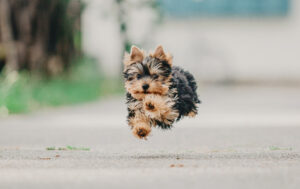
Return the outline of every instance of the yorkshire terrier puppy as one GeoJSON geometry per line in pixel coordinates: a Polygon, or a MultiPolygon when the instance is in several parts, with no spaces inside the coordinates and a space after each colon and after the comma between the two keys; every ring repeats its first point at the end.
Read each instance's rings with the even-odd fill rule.
{"type": "Polygon", "coordinates": [[[188,72],[177,66],[172,66],[172,56],[165,53],[162,46],[158,46],[154,52],[146,56],[145,52],[134,46],[132,46],[130,54],[126,53],[123,60],[124,66],[124,71],[125,87],[127,91],[128,119],[128,123],[131,127],[135,136],[142,139],[147,137],[151,131],[151,127],[157,126],[163,129],[167,129],[171,128],[174,121],[178,121],[184,116],[194,117],[197,113],[197,106],[200,102],[196,92],[197,86],[194,77],[188,72]]]}

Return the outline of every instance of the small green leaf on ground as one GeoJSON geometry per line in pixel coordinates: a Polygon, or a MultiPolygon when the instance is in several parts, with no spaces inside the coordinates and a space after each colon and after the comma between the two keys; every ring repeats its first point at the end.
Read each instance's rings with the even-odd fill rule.
{"type": "Polygon", "coordinates": [[[65,147],[57,147],[59,148],[53,147],[47,147],[46,150],[58,150],[62,151],[71,150],[75,151],[73,150],[78,151],[90,151],[90,148],[86,147],[77,147],[71,146],[67,146],[65,147]]]}
{"type": "Polygon", "coordinates": [[[69,150],[73,150],[86,151],[90,151],[90,148],[82,147],[81,147],[67,146],[68,151],[69,150]]]}
{"type": "Polygon", "coordinates": [[[55,147],[47,147],[46,150],[55,150],[55,147]]]}
{"type": "Polygon", "coordinates": [[[67,150],[67,148],[63,147],[59,147],[58,150],[67,150]]]}
{"type": "Polygon", "coordinates": [[[293,149],[291,147],[287,148],[281,148],[277,146],[270,146],[269,149],[273,151],[280,150],[289,150],[289,151],[293,149]]]}

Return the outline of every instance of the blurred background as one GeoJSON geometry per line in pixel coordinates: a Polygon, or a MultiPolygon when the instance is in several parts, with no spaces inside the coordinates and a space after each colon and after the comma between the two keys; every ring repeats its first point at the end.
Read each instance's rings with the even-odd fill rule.
{"type": "Polygon", "coordinates": [[[100,188],[163,188],[246,188],[299,189],[300,182],[300,0],[0,0],[0,188],[100,188]],[[173,64],[185,68],[196,77],[200,101],[198,114],[194,119],[184,118],[170,130],[153,128],[147,141],[135,138],[126,122],[127,111],[122,71],[122,56],[133,44],[147,51],[161,45],[174,56],[173,64]]]}
{"type": "Polygon", "coordinates": [[[76,104],[105,98],[112,95],[124,95],[124,90],[121,76],[122,68],[122,55],[134,44],[146,50],[154,49],[158,44],[162,44],[166,50],[174,55],[174,64],[185,68],[194,74],[199,84],[200,96],[207,86],[221,87],[228,86],[244,86],[291,87],[298,88],[300,81],[300,34],[300,2],[295,0],[141,0],[7,0],[0,0],[0,115],[5,116],[10,114],[34,111],[47,107],[76,104]]]}

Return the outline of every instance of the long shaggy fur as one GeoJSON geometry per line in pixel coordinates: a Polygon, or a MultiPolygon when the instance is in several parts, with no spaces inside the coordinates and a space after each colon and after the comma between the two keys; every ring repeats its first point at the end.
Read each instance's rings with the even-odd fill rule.
{"type": "Polygon", "coordinates": [[[125,54],[124,61],[124,71],[125,87],[127,91],[128,119],[128,123],[131,127],[133,131],[133,134],[139,138],[146,138],[151,131],[151,127],[157,126],[163,129],[167,129],[171,128],[173,123],[179,120],[184,116],[194,117],[197,113],[197,105],[200,101],[196,92],[197,86],[194,77],[188,72],[177,66],[172,66],[172,55],[164,53],[163,49],[160,45],[154,52],[145,57],[145,52],[140,50],[136,47],[132,47],[131,54],[125,54]]]}

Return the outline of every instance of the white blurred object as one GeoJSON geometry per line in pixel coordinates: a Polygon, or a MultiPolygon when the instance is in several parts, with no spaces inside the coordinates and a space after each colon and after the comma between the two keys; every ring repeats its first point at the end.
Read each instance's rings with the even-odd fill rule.
{"type": "Polygon", "coordinates": [[[102,1],[92,0],[87,1],[87,6],[83,14],[82,21],[83,47],[84,52],[89,55],[97,59],[101,64],[101,68],[103,68],[105,73],[109,74],[119,69],[119,65],[121,50],[121,41],[119,33],[119,27],[115,18],[112,13],[115,11],[113,5],[113,1],[111,0],[102,1]]]}
{"type": "MultiPolygon", "coordinates": [[[[213,82],[235,81],[240,82],[266,82],[277,83],[300,82],[300,5],[300,1],[295,0],[291,1],[291,12],[285,17],[221,18],[222,17],[209,18],[196,17],[192,19],[179,19],[173,18],[167,19],[154,31],[154,20],[157,18],[155,12],[149,7],[136,6],[143,1],[133,0],[127,0],[126,13],[128,37],[132,43],[138,45],[147,50],[155,48],[158,44],[162,44],[165,48],[165,50],[171,52],[174,56],[174,65],[182,66],[192,72],[195,76],[197,80],[213,82]]],[[[117,15],[117,9],[113,0],[97,1],[99,0],[90,0],[83,16],[83,46],[86,53],[95,57],[101,62],[101,66],[108,75],[114,76],[119,73],[120,69],[122,50],[122,40],[117,15]]]]}
{"type": "Polygon", "coordinates": [[[212,82],[236,81],[239,82],[253,82],[257,83],[261,82],[282,83],[300,83],[300,55],[299,51],[300,47],[300,1],[294,0],[291,3],[291,9],[289,14],[285,17],[264,17],[242,18],[235,17],[223,18],[219,17],[209,18],[197,17],[190,19],[178,19],[172,18],[166,19],[164,24],[157,33],[154,43],[160,43],[164,45],[166,50],[171,52],[174,56],[174,65],[180,65],[191,71],[195,75],[198,80],[212,82]]]}
{"type": "MultiPolygon", "coordinates": [[[[118,8],[115,0],[107,0],[103,1],[95,0],[86,0],[87,6],[83,14],[82,20],[83,42],[83,48],[85,53],[97,59],[105,73],[109,76],[115,76],[120,73],[120,69],[123,47],[122,38],[120,32],[120,24],[118,18],[118,8]]],[[[152,33],[153,23],[156,18],[156,13],[149,7],[141,5],[148,0],[141,1],[133,0],[125,0],[124,4],[126,12],[126,20],[128,37],[131,43],[136,44],[142,44],[146,42],[145,39],[149,39],[146,36],[152,33]]]]}

